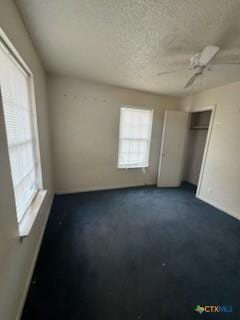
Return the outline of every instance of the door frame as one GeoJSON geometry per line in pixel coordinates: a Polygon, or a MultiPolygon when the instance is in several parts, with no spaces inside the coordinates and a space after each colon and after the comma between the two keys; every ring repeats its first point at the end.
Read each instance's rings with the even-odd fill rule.
{"type": "Polygon", "coordinates": [[[200,172],[198,180],[196,193],[196,197],[199,198],[202,184],[203,176],[205,168],[207,156],[208,155],[209,147],[211,139],[213,126],[216,110],[216,105],[212,105],[212,106],[203,107],[193,108],[194,109],[187,111],[190,113],[194,113],[206,111],[211,111],[211,115],[209,123],[208,131],[204,149],[203,157],[202,159],[200,172]]]}

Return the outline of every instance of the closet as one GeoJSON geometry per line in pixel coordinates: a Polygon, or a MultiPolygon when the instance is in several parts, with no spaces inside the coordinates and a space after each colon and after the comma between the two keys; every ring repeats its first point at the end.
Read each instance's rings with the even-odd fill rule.
{"type": "Polygon", "coordinates": [[[192,112],[190,118],[190,124],[188,132],[187,142],[186,155],[184,167],[183,181],[186,181],[197,186],[204,152],[205,147],[207,138],[208,131],[211,115],[211,111],[202,111],[200,112],[192,112]]]}

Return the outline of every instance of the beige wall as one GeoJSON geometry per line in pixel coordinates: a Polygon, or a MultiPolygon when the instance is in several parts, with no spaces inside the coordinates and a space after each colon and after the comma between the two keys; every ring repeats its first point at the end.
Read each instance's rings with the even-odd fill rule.
{"type": "Polygon", "coordinates": [[[206,162],[200,193],[201,198],[210,203],[239,218],[240,218],[240,82],[236,82],[219,88],[208,90],[198,94],[182,99],[181,103],[184,110],[189,110],[201,107],[216,105],[216,111],[206,162]]]}
{"type": "Polygon", "coordinates": [[[159,158],[162,125],[163,121],[164,109],[179,107],[177,98],[172,98],[144,93],[137,91],[118,88],[110,86],[96,84],[68,78],[53,76],[49,76],[48,82],[49,98],[52,138],[55,190],[58,192],[72,192],[82,190],[128,186],[148,184],[156,184],[159,158]],[[145,175],[141,169],[118,169],[117,164],[120,106],[127,105],[149,107],[154,109],[154,115],[151,148],[150,153],[150,166],[146,171],[145,175]]]}
{"type": "Polygon", "coordinates": [[[14,4],[11,0],[0,0],[0,25],[33,72],[35,80],[37,111],[40,140],[41,157],[43,170],[43,179],[44,187],[48,189],[48,196],[34,225],[30,235],[21,242],[19,238],[18,233],[13,193],[11,182],[9,165],[7,153],[7,144],[3,126],[3,119],[0,119],[0,219],[0,320],[15,320],[19,315],[27,287],[28,282],[31,276],[31,271],[38,246],[44,227],[52,197],[52,185],[50,159],[48,128],[48,120],[46,98],[45,75],[31,42],[28,36],[14,4]]]}

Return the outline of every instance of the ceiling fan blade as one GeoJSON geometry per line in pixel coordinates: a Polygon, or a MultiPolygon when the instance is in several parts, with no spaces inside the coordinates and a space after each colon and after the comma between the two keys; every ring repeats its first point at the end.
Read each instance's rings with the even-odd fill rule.
{"type": "Polygon", "coordinates": [[[172,70],[170,71],[166,71],[160,72],[156,75],[158,76],[167,75],[168,74],[175,73],[181,70],[172,70]]]}
{"type": "Polygon", "coordinates": [[[231,61],[225,61],[213,62],[212,61],[211,66],[214,65],[240,65],[240,61],[233,61],[229,60],[231,61]]]}
{"type": "Polygon", "coordinates": [[[210,65],[206,68],[210,71],[224,72],[228,71],[230,72],[234,71],[239,72],[240,70],[240,63],[237,64],[233,63],[235,64],[229,63],[230,64],[226,63],[227,64],[223,63],[225,64],[216,64],[210,65]]]}
{"type": "Polygon", "coordinates": [[[198,76],[200,75],[200,73],[197,73],[193,74],[184,87],[184,89],[190,87],[198,76]]]}
{"type": "Polygon", "coordinates": [[[208,46],[204,48],[200,56],[199,60],[199,64],[202,66],[204,66],[208,64],[213,58],[219,50],[220,48],[216,46],[208,46]]]}
{"type": "Polygon", "coordinates": [[[159,76],[170,74],[179,72],[183,72],[193,70],[190,68],[187,68],[183,69],[178,69],[167,71],[160,72],[156,75],[159,76]]]}

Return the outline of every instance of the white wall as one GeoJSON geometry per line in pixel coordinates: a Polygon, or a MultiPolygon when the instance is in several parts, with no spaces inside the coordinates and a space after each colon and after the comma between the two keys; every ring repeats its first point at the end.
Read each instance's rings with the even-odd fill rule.
{"type": "Polygon", "coordinates": [[[12,0],[0,0],[0,25],[33,72],[35,80],[36,100],[38,121],[40,140],[40,147],[43,172],[43,183],[45,188],[48,189],[48,196],[36,221],[31,232],[30,236],[20,241],[18,234],[16,215],[14,205],[14,199],[11,181],[9,164],[7,152],[7,143],[3,128],[3,119],[0,119],[1,124],[0,137],[0,237],[0,320],[15,320],[20,314],[22,304],[23,304],[28,282],[30,279],[34,260],[47,217],[52,198],[52,184],[49,145],[48,122],[46,96],[46,81],[44,72],[16,8],[12,0]]]}
{"type": "Polygon", "coordinates": [[[200,192],[200,197],[210,203],[239,218],[240,218],[240,82],[236,82],[222,87],[205,91],[187,98],[182,99],[181,103],[184,110],[192,110],[196,108],[210,106],[216,104],[216,112],[214,120],[211,138],[200,192]]]}
{"type": "Polygon", "coordinates": [[[61,77],[53,76],[49,76],[48,83],[51,126],[53,154],[53,162],[55,189],[58,192],[72,192],[80,190],[84,190],[148,184],[156,184],[159,159],[161,135],[164,111],[165,109],[178,107],[178,99],[139,92],[139,91],[130,90],[61,77]],[[154,114],[152,138],[150,157],[150,166],[146,171],[145,175],[141,169],[117,169],[118,144],[119,126],[120,107],[125,104],[130,105],[150,107],[154,109],[154,114]]]}

